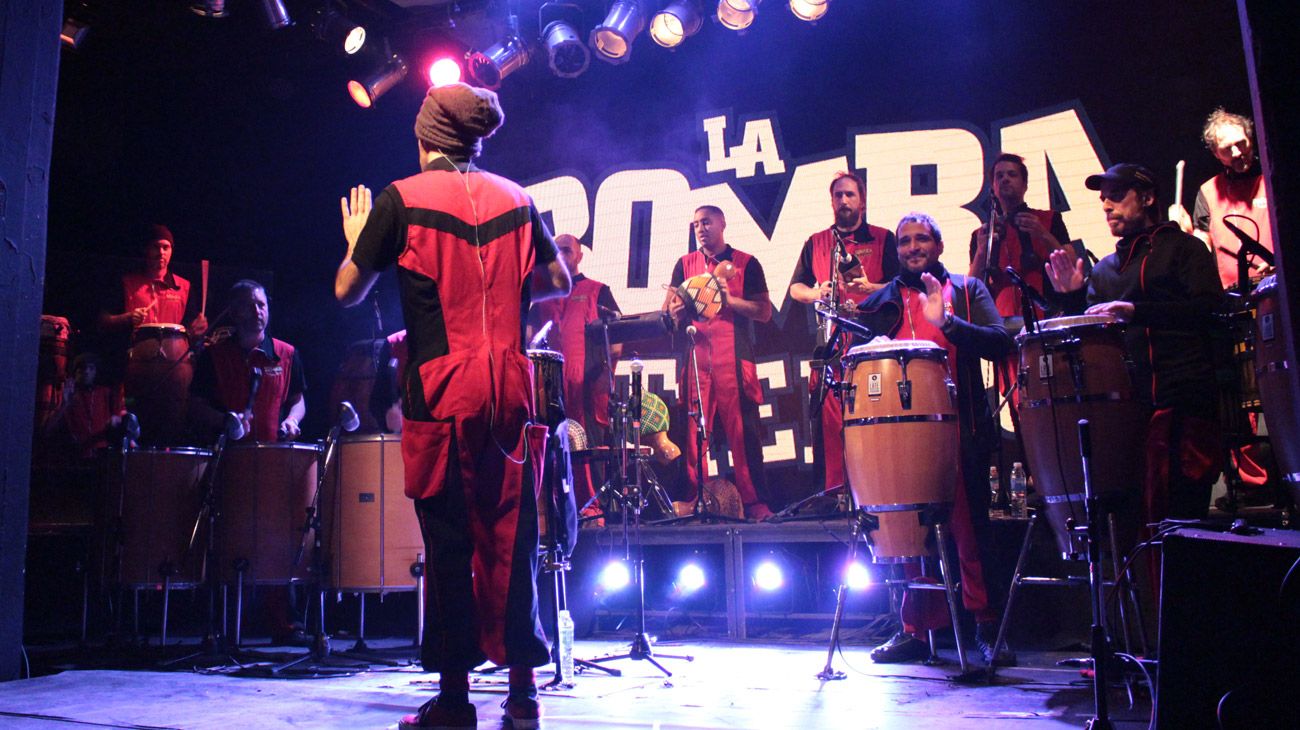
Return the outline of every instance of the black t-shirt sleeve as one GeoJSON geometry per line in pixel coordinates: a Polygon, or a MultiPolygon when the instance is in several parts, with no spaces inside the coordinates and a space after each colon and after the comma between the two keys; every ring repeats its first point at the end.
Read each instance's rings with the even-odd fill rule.
{"type": "Polygon", "coordinates": [[[1192,217],[1194,230],[1209,231],[1211,214],[1210,213],[1208,203],[1203,191],[1198,191],[1197,197],[1194,206],[1194,212],[1192,217]]]}
{"type": "Polygon", "coordinates": [[[684,281],[684,271],[682,259],[679,258],[674,267],[670,281],[670,286],[675,288],[681,285],[684,281]]]}
{"type": "Polygon", "coordinates": [[[295,349],[291,368],[288,392],[286,401],[290,402],[294,399],[295,395],[302,395],[307,389],[307,384],[305,378],[305,372],[302,361],[302,355],[301,350],[295,349]]]}
{"type": "Polygon", "coordinates": [[[376,199],[353,253],[352,260],[358,267],[370,271],[380,271],[396,263],[406,244],[406,207],[395,187],[389,184],[376,199]]]}
{"type": "Polygon", "coordinates": [[[532,242],[535,252],[535,266],[544,267],[555,261],[558,256],[557,248],[550,231],[543,220],[534,203],[530,201],[529,206],[530,221],[533,233],[532,242]]]}
{"type": "Polygon", "coordinates": [[[791,278],[791,285],[798,283],[811,287],[816,287],[818,283],[815,277],[812,260],[812,240],[810,237],[804,245],[791,278]]]}
{"type": "Polygon", "coordinates": [[[597,300],[598,306],[614,312],[622,313],[616,302],[608,285],[602,285],[598,293],[597,300]]]}
{"type": "Polygon", "coordinates": [[[874,283],[884,283],[893,279],[899,273],[899,267],[897,239],[894,232],[887,232],[885,242],[885,249],[883,253],[882,266],[882,271],[883,281],[874,283]]]}
{"type": "Polygon", "coordinates": [[[751,257],[748,262],[744,274],[744,298],[748,300],[756,299],[767,294],[768,290],[764,272],[760,263],[757,258],[751,257]]]}

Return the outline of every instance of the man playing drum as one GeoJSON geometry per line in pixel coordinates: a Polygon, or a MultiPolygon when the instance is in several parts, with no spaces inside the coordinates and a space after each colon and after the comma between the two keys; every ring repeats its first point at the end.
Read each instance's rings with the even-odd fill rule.
{"type": "Polygon", "coordinates": [[[403,314],[408,328],[406,366],[401,383],[404,418],[402,444],[407,496],[413,498],[425,542],[427,571],[423,668],[440,674],[440,695],[400,721],[399,728],[475,728],[476,709],[469,699],[469,671],[488,659],[509,667],[509,690],[504,706],[507,723],[517,729],[538,727],[540,712],[533,670],[551,659],[537,613],[538,534],[537,496],[547,427],[532,424],[531,365],[521,341],[529,302],[567,294],[571,281],[532,199],[515,183],[477,168],[472,161],[481,151],[481,139],[496,131],[504,117],[494,92],[459,84],[430,88],[415,121],[421,173],[392,183],[371,203],[371,191],[358,185],[341,204],[348,249],[336,276],[335,294],[346,307],[361,303],[383,269],[396,264],[403,314]]]}
{"type": "Polygon", "coordinates": [[[1209,331],[1217,325],[1212,315],[1224,296],[1213,256],[1198,239],[1180,230],[1176,223],[1160,223],[1154,174],[1137,164],[1118,164],[1085,180],[1087,188],[1097,190],[1112,234],[1120,237],[1115,252],[1102,259],[1087,277],[1082,264],[1063,252],[1052,253],[1047,272],[1067,313],[1105,314],[1127,324],[1125,346],[1135,365],[1139,393],[1149,394],[1154,409],[1145,436],[1146,461],[1144,503],[1146,523],[1157,522],[1165,517],[1202,518],[1207,514],[1211,489],[1221,471],[1215,357],[1209,331]]]}
{"type": "MultiPolygon", "coordinates": [[[[766,493],[758,406],[763,398],[755,364],[753,323],[771,321],[773,309],[761,264],[752,255],[732,248],[725,240],[726,219],[721,209],[707,204],[695,210],[692,226],[700,248],[680,258],[673,269],[670,290],[662,307],[683,327],[687,326],[686,305],[677,290],[687,279],[708,273],[714,275],[721,284],[721,308],[712,317],[692,323],[698,366],[700,394],[696,393],[695,364],[686,360],[679,373],[678,390],[683,403],[702,402],[706,432],[713,432],[719,421],[725,435],[746,517],[761,522],[773,514],[764,500],[766,493]]],[[[695,420],[691,418],[687,437],[687,475],[695,495],[701,476],[697,474],[698,448],[695,420]]]]}
{"type": "MultiPolygon", "coordinates": [[[[948,350],[948,368],[958,390],[957,406],[960,435],[960,464],[954,501],[948,520],[958,553],[963,603],[977,621],[976,642],[987,662],[1008,665],[1016,660],[1008,649],[996,658],[991,654],[1000,615],[990,601],[984,577],[984,560],[981,553],[987,545],[989,493],[984,475],[999,436],[983,386],[979,359],[1001,361],[1014,346],[986,286],[976,278],[950,273],[938,259],[944,248],[941,233],[933,218],[923,213],[911,213],[903,217],[897,228],[899,275],[861,304],[858,318],[875,333],[897,339],[928,340],[948,350]]],[[[904,629],[870,654],[875,663],[895,663],[922,660],[931,654],[924,635],[948,622],[947,611],[910,611],[909,602],[924,600],[910,590],[903,603],[904,629]]],[[[924,444],[899,444],[897,448],[917,448],[916,459],[925,459],[924,444]]],[[[916,563],[908,563],[909,577],[915,577],[916,563]]]]}
{"type": "MultiPolygon", "coordinates": [[[[795,301],[810,305],[837,297],[839,306],[856,306],[894,277],[898,270],[896,238],[892,231],[869,224],[865,219],[865,183],[852,172],[840,172],[834,176],[830,188],[834,222],[831,227],[813,234],[805,243],[791,280],[789,295],[795,301]],[[832,273],[836,273],[839,291],[832,292],[832,273]],[[832,271],[832,263],[839,267],[837,273],[832,271]]],[[[842,407],[838,394],[827,392],[821,403],[820,421],[825,488],[830,489],[844,484],[842,407]]],[[[810,375],[809,387],[815,392],[824,373],[815,368],[810,375]]],[[[833,359],[836,355],[823,347],[829,343],[819,342],[818,346],[823,348],[821,360],[833,359]]]]}
{"type": "MultiPolygon", "coordinates": [[[[566,417],[575,420],[583,427],[590,445],[603,445],[609,425],[609,368],[605,360],[604,344],[590,341],[586,336],[586,325],[620,313],[609,286],[578,273],[583,256],[582,243],[571,234],[561,234],[555,237],[556,247],[572,278],[572,290],[568,296],[539,302],[532,307],[529,317],[529,338],[548,321],[552,323],[549,340],[564,357],[563,392],[566,417]]],[[[594,498],[593,478],[590,464],[575,469],[575,498],[585,517],[600,515],[599,507],[589,504],[594,498]]],[[[611,356],[616,357],[621,353],[621,345],[613,345],[611,356]]]]}

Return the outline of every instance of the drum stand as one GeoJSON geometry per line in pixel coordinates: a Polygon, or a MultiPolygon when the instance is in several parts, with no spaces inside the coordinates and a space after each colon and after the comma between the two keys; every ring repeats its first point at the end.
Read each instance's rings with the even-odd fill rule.
{"type": "MultiPolygon", "coordinates": [[[[632,576],[637,594],[637,630],[627,653],[601,657],[590,660],[591,665],[626,659],[649,662],[669,679],[673,674],[655,659],[646,626],[644,582],[644,557],[643,542],[640,531],[643,502],[643,464],[639,458],[632,461],[634,476],[631,484],[627,484],[627,460],[624,459],[618,478],[626,489],[613,491],[620,504],[625,562],[632,564],[632,576]],[[631,551],[635,541],[635,562],[631,551]],[[635,540],[630,536],[635,531],[635,540]]],[[[641,388],[641,370],[638,363],[634,362],[632,379],[633,395],[631,406],[635,419],[631,424],[635,451],[638,455],[641,449],[639,421],[641,388]]],[[[693,661],[693,655],[658,655],[662,658],[693,661]]],[[[702,512],[703,492],[701,479],[700,498],[696,505],[696,514],[702,512]]],[[[621,424],[625,429],[628,424],[621,424]]]]}
{"type": "MultiPolygon", "coordinates": [[[[952,563],[948,555],[946,521],[934,520],[935,539],[939,552],[939,562],[942,585],[905,579],[887,581],[891,594],[891,604],[897,606],[899,602],[893,599],[895,589],[944,590],[958,654],[961,673],[949,678],[958,682],[968,682],[975,676],[969,667],[960,626],[957,589],[952,577],[952,563]]],[[[852,527],[848,554],[837,591],[836,607],[828,646],[826,665],[816,676],[820,681],[845,680],[846,674],[833,668],[834,653],[839,643],[839,637],[847,596],[847,568],[856,560],[858,541],[866,537],[871,528],[872,516],[860,507],[855,507],[850,516],[852,527]]],[[[940,661],[935,653],[935,632],[931,629],[928,636],[931,656],[927,664],[934,664],[940,661]]]]}

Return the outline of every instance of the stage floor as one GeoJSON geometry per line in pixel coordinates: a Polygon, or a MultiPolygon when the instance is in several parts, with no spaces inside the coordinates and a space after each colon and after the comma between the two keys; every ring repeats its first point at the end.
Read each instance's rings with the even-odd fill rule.
{"type": "MultiPolygon", "coordinates": [[[[1077,670],[1057,667],[1056,660],[1079,655],[1050,652],[1021,653],[1021,667],[1000,670],[994,684],[959,685],[946,678],[956,671],[954,652],[942,652],[954,665],[873,665],[864,646],[846,647],[834,664],[847,678],[823,683],[815,677],[825,664],[824,648],[705,642],[657,644],[655,654],[675,675],[666,681],[649,662],[624,660],[611,664],[624,672],[621,678],[590,671],[579,675],[573,689],[543,690],[544,727],[551,730],[604,728],[707,729],[905,728],[909,730],[1004,727],[1079,728],[1092,714],[1091,684],[1077,670]],[[692,655],[693,661],[666,659],[669,654],[692,655]]],[[[234,676],[222,670],[208,672],[70,668],[57,674],[0,684],[0,727],[30,729],[66,726],[235,729],[294,727],[366,729],[396,727],[397,719],[436,693],[436,677],[409,666],[365,672],[347,677],[298,680],[234,676]]],[[[474,675],[472,696],[482,728],[503,728],[501,717],[506,678],[502,675],[474,675]]],[[[1111,694],[1117,728],[1145,728],[1150,707],[1145,691],[1139,691],[1139,705],[1130,711],[1122,689],[1111,694]]],[[[578,641],[575,655],[586,658],[622,651],[627,645],[616,641],[578,641]]],[[[538,681],[547,682],[550,671],[543,669],[538,681]]]]}

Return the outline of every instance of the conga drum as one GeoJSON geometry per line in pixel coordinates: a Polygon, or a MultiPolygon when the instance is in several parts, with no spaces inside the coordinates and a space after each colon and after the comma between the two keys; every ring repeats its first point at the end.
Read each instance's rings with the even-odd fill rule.
{"type": "Polygon", "coordinates": [[[193,375],[193,364],[186,328],[178,324],[155,323],[140,326],[133,331],[124,386],[129,408],[139,417],[142,443],[167,445],[177,443],[184,433],[189,388],[193,375]]]}
{"type": "Polygon", "coordinates": [[[527,354],[532,365],[534,410],[537,421],[550,427],[551,431],[548,444],[543,476],[543,490],[538,500],[539,542],[544,550],[552,538],[550,520],[547,507],[547,499],[553,499],[558,516],[562,518],[567,529],[559,536],[567,547],[566,553],[572,550],[577,534],[577,511],[576,496],[573,489],[563,490],[563,481],[572,473],[568,452],[558,437],[558,429],[565,420],[564,387],[563,373],[565,360],[562,353],[541,349],[528,349],[527,354]]]}
{"type": "Polygon", "coordinates": [[[1264,415],[1273,449],[1283,481],[1296,503],[1300,505],[1300,415],[1290,395],[1296,379],[1296,365],[1290,361],[1286,351],[1286,323],[1279,298],[1278,283],[1275,275],[1268,275],[1261,280],[1252,295],[1257,304],[1254,366],[1264,415]]]}
{"type": "Polygon", "coordinates": [[[858,506],[877,518],[879,526],[870,532],[873,560],[878,563],[913,562],[933,553],[929,522],[933,512],[952,503],[959,467],[959,431],[955,392],[948,372],[946,350],[927,340],[899,340],[865,344],[851,348],[844,358],[846,391],[843,397],[845,463],[850,485],[858,506]]]}
{"type": "Polygon", "coordinates": [[[1091,484],[1105,505],[1120,506],[1125,496],[1140,494],[1143,481],[1145,433],[1151,410],[1137,391],[1132,362],[1125,350],[1122,323],[1108,315],[1083,315],[1042,320],[1034,333],[1023,332],[1016,337],[1019,350],[1020,419],[1026,458],[1045,503],[1045,511],[1061,551],[1066,558],[1086,558],[1086,543],[1082,536],[1069,532],[1065,522],[1071,518],[1077,526],[1086,523],[1084,487],[1077,421],[1088,418],[1094,438],[1105,438],[1104,448],[1094,443],[1090,465],[1091,484]]]}
{"type": "Polygon", "coordinates": [[[534,405],[534,412],[536,420],[554,429],[565,419],[564,396],[564,380],[563,375],[565,359],[562,353],[556,351],[541,349],[528,349],[527,355],[532,365],[534,405]]]}
{"type": "MultiPolygon", "coordinates": [[[[219,477],[221,512],[217,527],[217,574],[225,583],[236,580],[236,565],[247,562],[243,575],[244,581],[259,584],[281,584],[307,579],[312,560],[310,544],[295,563],[304,538],[303,526],[316,489],[320,449],[319,445],[300,443],[255,443],[230,446],[222,453],[219,477]]],[[[329,514],[326,504],[321,504],[322,514],[329,514]]]]}
{"type": "Polygon", "coordinates": [[[116,577],[122,585],[130,587],[159,586],[170,575],[172,587],[184,587],[198,584],[205,545],[202,532],[193,550],[187,550],[202,504],[201,480],[212,456],[211,451],[189,448],[171,449],[137,449],[124,452],[121,486],[116,498],[118,556],[116,577]]]}
{"type": "Polygon", "coordinates": [[[404,474],[400,435],[390,434],[347,435],[339,441],[334,463],[327,481],[333,485],[335,495],[330,544],[333,557],[333,586],[339,591],[384,593],[415,588],[416,580],[410,571],[424,553],[423,539],[413,503],[404,493],[404,474]]]}
{"type": "Polygon", "coordinates": [[[41,318],[35,420],[37,434],[52,414],[57,411],[62,402],[63,387],[68,375],[67,371],[70,329],[69,321],[65,317],[42,314],[41,318]]]}

